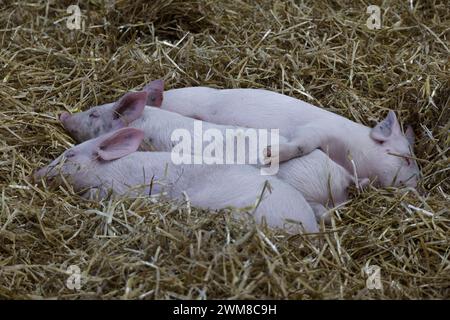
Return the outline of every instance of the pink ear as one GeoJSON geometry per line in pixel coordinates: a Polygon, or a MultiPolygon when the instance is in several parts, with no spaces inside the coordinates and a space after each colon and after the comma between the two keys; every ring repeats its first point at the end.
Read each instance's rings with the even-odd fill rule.
{"type": "Polygon", "coordinates": [[[147,91],[149,89],[155,89],[161,91],[165,90],[164,89],[164,80],[162,79],[156,79],[158,80],[154,80],[149,83],[144,87],[144,91],[147,91]]]}
{"type": "Polygon", "coordinates": [[[136,151],[144,138],[144,134],[141,130],[133,128],[124,128],[114,132],[103,139],[100,139],[99,146],[95,149],[100,159],[108,161],[118,159],[136,151]]]}
{"type": "Polygon", "coordinates": [[[128,124],[136,120],[141,117],[145,107],[148,93],[144,91],[140,91],[138,92],[130,92],[126,94],[115,104],[114,109],[115,114],[117,118],[123,118],[126,123],[128,124]]]}
{"type": "Polygon", "coordinates": [[[145,86],[143,90],[147,92],[148,93],[147,104],[147,105],[155,107],[160,107],[162,103],[163,99],[164,84],[164,80],[163,79],[159,79],[151,82],[145,86]]]}
{"type": "Polygon", "coordinates": [[[400,126],[394,111],[390,110],[386,118],[380,122],[373,128],[371,130],[370,135],[372,139],[383,142],[388,140],[394,135],[401,133],[400,126]]]}

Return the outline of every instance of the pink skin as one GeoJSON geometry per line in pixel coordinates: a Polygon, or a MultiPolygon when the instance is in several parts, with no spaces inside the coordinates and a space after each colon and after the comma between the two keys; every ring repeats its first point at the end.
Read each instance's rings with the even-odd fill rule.
{"type": "Polygon", "coordinates": [[[33,176],[35,181],[46,180],[58,185],[63,183],[61,176],[78,192],[83,192],[85,197],[96,195],[102,199],[110,193],[134,197],[165,192],[173,200],[183,200],[186,193],[192,205],[206,209],[241,208],[254,206],[267,180],[270,186],[270,192],[266,191],[257,207],[246,211],[252,213],[257,221],[265,220],[270,227],[283,228],[290,232],[319,232],[313,211],[304,198],[292,187],[274,177],[264,177],[259,175],[257,169],[251,166],[217,165],[173,165],[170,153],[156,152],[136,152],[144,137],[144,133],[140,130],[132,128],[124,128],[80,144],[66,151],[47,166],[37,171],[33,176]],[[289,223],[289,220],[299,222],[301,226],[289,223]]]}
{"type": "Polygon", "coordinates": [[[77,142],[82,142],[105,133],[125,127],[142,116],[143,110],[146,105],[156,107],[160,107],[163,99],[164,82],[161,78],[151,82],[144,87],[143,91],[137,92],[131,92],[126,94],[115,103],[109,103],[92,108],[88,111],[75,114],[64,112],[60,114],[59,119],[64,127],[77,142]]]}
{"type": "MultiPolygon", "coordinates": [[[[320,149],[328,153],[332,159],[352,173],[355,167],[349,159],[353,159],[358,177],[374,180],[376,184],[383,186],[403,186],[416,187],[420,173],[412,151],[414,136],[412,129],[408,128],[404,135],[401,131],[400,125],[393,111],[372,129],[321,108],[316,107],[303,101],[270,91],[259,89],[216,89],[204,87],[189,87],[164,91],[161,108],[187,116],[218,124],[257,128],[280,128],[280,134],[290,139],[290,141],[279,145],[280,161],[286,161],[292,158],[305,155],[316,149],[320,149]]],[[[271,151],[269,147],[265,152],[270,163],[271,151]]]]}
{"type": "Polygon", "coordinates": [[[164,80],[160,79],[151,82],[144,87],[143,90],[144,91],[148,93],[147,105],[156,107],[160,107],[162,103],[163,99],[164,84],[164,80]]]}
{"type": "Polygon", "coordinates": [[[77,121],[78,116],[63,112],[59,118],[65,128],[78,142],[82,142],[98,136],[104,133],[109,132],[126,127],[141,116],[148,97],[148,93],[142,90],[141,92],[127,93],[117,102],[96,107],[94,110],[90,110],[86,116],[82,126],[80,126],[80,121],[77,121]]]}
{"type": "MultiPolygon", "coordinates": [[[[138,99],[132,97],[136,95],[140,97],[143,93],[126,93],[129,110],[127,112],[127,104],[124,104],[124,98],[120,99],[123,104],[113,103],[92,108],[84,112],[62,116],[64,128],[77,128],[77,132],[69,131],[73,138],[80,142],[84,139],[94,138],[103,133],[103,128],[111,128],[111,122],[116,121],[109,115],[117,111],[120,104],[120,113],[124,114],[133,115],[134,121],[128,124],[132,127],[142,129],[145,135],[145,141],[150,141],[153,148],[159,151],[172,151],[173,145],[171,138],[172,130],[179,129],[188,130],[193,137],[194,119],[153,107],[140,108],[145,105],[144,98],[138,99]],[[89,115],[93,113],[101,115],[92,119],[89,115]],[[142,105],[137,105],[134,101],[138,101],[142,105]],[[102,128],[98,133],[97,128],[102,128]],[[83,135],[79,136],[80,131],[83,135]]],[[[315,150],[307,155],[281,164],[277,175],[281,180],[286,182],[299,191],[313,208],[318,217],[322,217],[324,212],[328,211],[326,207],[331,208],[344,202],[348,199],[347,188],[354,183],[354,178],[342,167],[330,159],[326,154],[319,150],[315,150]]],[[[224,136],[227,129],[233,129],[234,127],[214,124],[203,122],[202,126],[205,130],[212,129],[221,131],[224,136]]],[[[194,154],[195,149],[189,151],[194,154]]],[[[284,141],[282,136],[279,141],[284,141]]]]}

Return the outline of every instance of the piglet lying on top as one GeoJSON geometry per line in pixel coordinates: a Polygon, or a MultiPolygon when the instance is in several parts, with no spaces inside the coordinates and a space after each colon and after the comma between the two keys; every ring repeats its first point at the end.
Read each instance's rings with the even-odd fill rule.
{"type": "MultiPolygon", "coordinates": [[[[318,148],[328,153],[331,158],[352,173],[353,169],[352,158],[356,167],[358,177],[372,179],[382,186],[418,186],[419,170],[412,152],[414,140],[413,130],[409,126],[404,135],[394,112],[390,111],[385,119],[372,128],[368,127],[326,110],[294,98],[268,90],[256,89],[217,89],[205,87],[188,87],[163,91],[164,81],[156,80],[147,85],[144,89],[150,93],[149,104],[161,103],[160,108],[187,116],[218,124],[233,125],[256,128],[280,128],[280,134],[288,138],[290,142],[279,144],[280,161],[288,160],[294,157],[302,156],[318,148]]],[[[267,149],[267,157],[271,156],[270,148],[267,149]]]]}
{"type": "Polygon", "coordinates": [[[269,226],[283,228],[291,232],[318,232],[318,227],[312,209],[298,191],[274,177],[259,175],[256,168],[246,165],[237,166],[231,165],[173,165],[170,153],[158,152],[136,152],[144,137],[143,131],[132,128],[124,128],[84,142],[66,151],[51,163],[34,174],[34,181],[45,179],[54,184],[60,184],[62,175],[79,192],[90,194],[90,190],[95,189],[102,198],[111,192],[118,195],[135,196],[166,192],[170,198],[182,200],[186,193],[194,206],[211,209],[219,209],[228,207],[241,208],[251,207],[249,212],[253,213],[256,220],[260,221],[264,218],[269,226]],[[267,180],[270,188],[263,192],[267,180]],[[262,199],[257,200],[263,194],[262,199]]]}

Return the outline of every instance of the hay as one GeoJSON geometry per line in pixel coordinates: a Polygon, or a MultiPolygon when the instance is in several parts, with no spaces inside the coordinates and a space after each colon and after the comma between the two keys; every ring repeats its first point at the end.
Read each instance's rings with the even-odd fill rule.
{"type": "Polygon", "coordinates": [[[115,1],[84,1],[80,4],[85,20],[85,31],[71,31],[66,28],[66,8],[74,1],[4,1],[0,15],[0,137],[0,298],[104,298],[148,299],[161,298],[240,298],[311,299],[450,298],[449,229],[449,109],[450,104],[449,47],[450,9],[446,0],[408,1],[394,0],[382,6],[382,30],[369,30],[366,26],[368,2],[362,1],[199,1],[115,1]],[[47,163],[73,143],[56,120],[56,115],[65,110],[74,111],[117,99],[126,91],[141,88],[148,80],[164,77],[168,88],[201,85],[223,88],[238,87],[269,88],[310,102],[367,125],[394,108],[404,123],[412,123],[417,135],[416,152],[423,174],[419,193],[409,189],[372,189],[360,194],[354,192],[352,201],[336,211],[332,226],[325,228],[320,243],[307,236],[288,236],[282,232],[233,221],[228,212],[213,213],[167,202],[152,202],[147,199],[89,202],[82,200],[65,186],[56,191],[31,186],[23,179],[34,169],[47,163]],[[69,265],[78,265],[83,275],[81,290],[70,290],[66,285],[69,265]],[[365,268],[372,265],[381,267],[382,289],[368,289],[365,268]]]}

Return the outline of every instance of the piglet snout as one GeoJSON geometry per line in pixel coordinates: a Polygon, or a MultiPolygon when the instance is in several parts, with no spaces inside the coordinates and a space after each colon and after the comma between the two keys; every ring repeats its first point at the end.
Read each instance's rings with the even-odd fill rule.
{"type": "Polygon", "coordinates": [[[32,172],[32,174],[26,177],[26,180],[31,183],[39,183],[41,179],[41,178],[45,176],[44,168],[43,168],[36,170],[32,172]]]}
{"type": "Polygon", "coordinates": [[[41,184],[43,178],[47,183],[51,183],[54,179],[54,176],[50,174],[49,169],[48,167],[44,167],[34,171],[28,176],[24,179],[27,181],[32,184],[42,185],[41,184]]]}
{"type": "Polygon", "coordinates": [[[68,112],[62,112],[59,116],[59,120],[64,123],[69,117],[70,119],[70,113],[68,112]]]}

